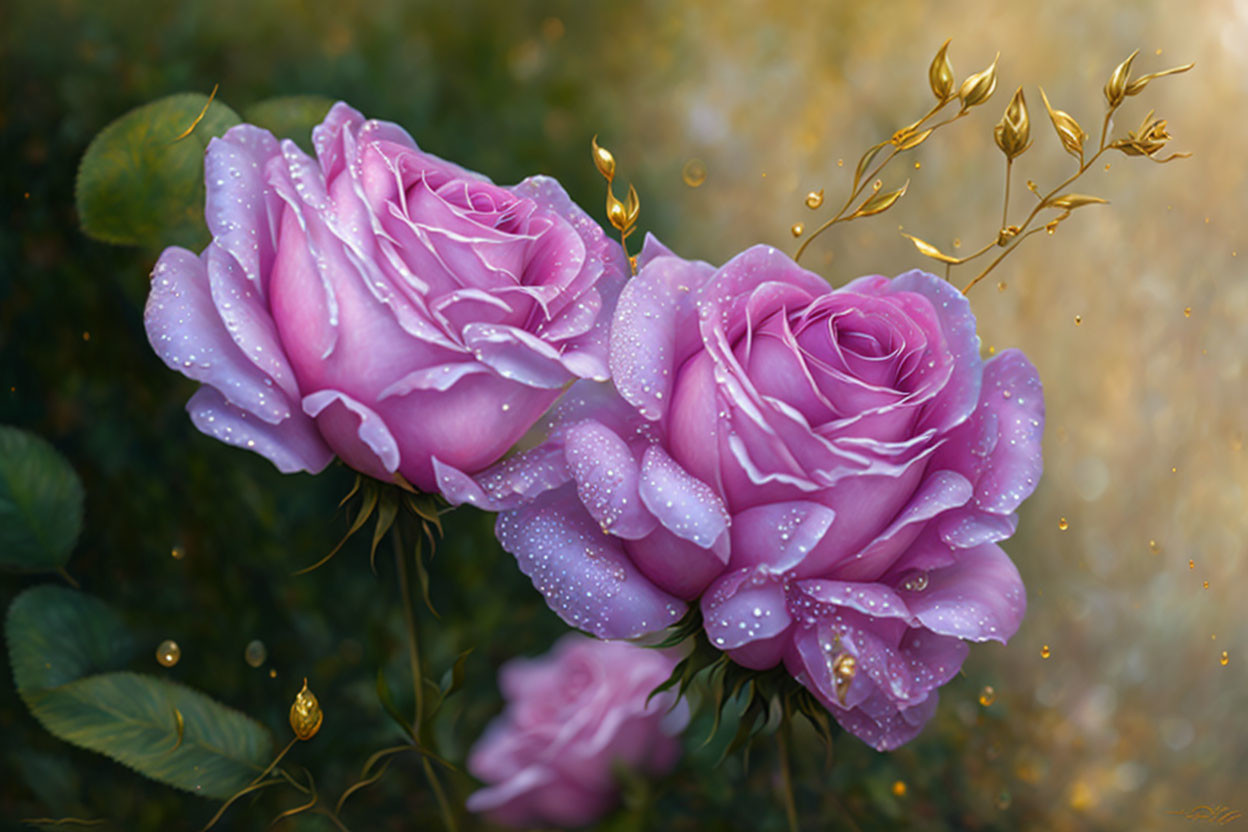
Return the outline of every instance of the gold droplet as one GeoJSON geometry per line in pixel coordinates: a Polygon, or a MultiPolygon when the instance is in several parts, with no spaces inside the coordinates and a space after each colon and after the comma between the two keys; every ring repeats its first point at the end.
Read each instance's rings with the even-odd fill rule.
{"type": "Polygon", "coordinates": [[[833,669],[834,683],[838,700],[844,705],[849,686],[856,674],[856,658],[849,654],[843,654],[834,661],[833,669]]]}
{"type": "Polygon", "coordinates": [[[996,694],[995,689],[990,685],[985,685],[982,689],[979,695],[979,703],[985,707],[991,706],[995,702],[996,694]]]}
{"type": "Polygon", "coordinates": [[[800,237],[804,230],[804,227],[802,223],[796,223],[790,227],[790,231],[793,237],[800,237]]]}
{"type": "Polygon", "coordinates": [[[264,664],[267,658],[267,649],[262,641],[256,639],[251,641],[246,645],[244,653],[244,659],[247,664],[253,668],[257,668],[264,664]]]}
{"type": "Polygon", "coordinates": [[[882,188],[883,184],[882,180],[876,179],[872,184],[873,191],[878,191],[882,188]]]}
{"type": "Polygon", "coordinates": [[[1074,324],[1077,326],[1081,325],[1082,321],[1081,315],[1076,314],[1074,317],[1074,324]]]}
{"type": "Polygon", "coordinates": [[[1041,654],[1042,659],[1046,659],[1050,658],[1051,653],[1049,645],[1044,644],[1041,649],[1041,654]]]}
{"type": "Polygon", "coordinates": [[[1150,539],[1148,542],[1149,549],[1151,553],[1156,554],[1160,553],[1161,548],[1155,539],[1150,539]]]}
{"type": "Polygon", "coordinates": [[[1177,473],[1177,466],[1172,466],[1171,471],[1172,474],[1177,473]]]}
{"type": "Polygon", "coordinates": [[[954,248],[959,248],[962,246],[962,242],[960,238],[954,237],[953,244],[954,248]]]}
{"type": "Polygon", "coordinates": [[[929,577],[927,571],[920,571],[913,574],[902,583],[901,588],[907,591],[918,592],[922,592],[927,588],[929,581],[929,577]]]}
{"type": "Polygon", "coordinates": [[[277,672],[275,668],[271,668],[269,671],[269,677],[274,680],[277,676],[277,672]]]}
{"type": "Polygon", "coordinates": [[[182,560],[185,556],[185,551],[182,547],[178,546],[173,546],[171,549],[171,557],[176,560],[182,560]]]}
{"type": "Polygon", "coordinates": [[[995,346],[996,345],[989,345],[988,347],[988,351],[989,355],[994,355],[996,351],[995,346]]]}
{"type": "Polygon", "coordinates": [[[1225,667],[1229,664],[1229,656],[1228,651],[1222,651],[1220,658],[1220,664],[1225,667]]]}
{"type": "Polygon", "coordinates": [[[701,159],[695,158],[688,159],[682,168],[682,180],[689,188],[698,188],[705,182],[707,175],[707,170],[705,165],[701,159]]]}
{"type": "Polygon", "coordinates": [[[892,792],[895,797],[904,797],[907,792],[907,787],[905,782],[901,780],[896,780],[892,785],[892,792]]]}
{"type": "Polygon", "coordinates": [[[85,330],[82,334],[82,340],[85,342],[89,342],[91,338],[90,332],[85,330]]]}
{"type": "Polygon", "coordinates": [[[915,169],[919,169],[921,168],[921,164],[919,161],[915,161],[914,166],[915,169]]]}
{"type": "Polygon", "coordinates": [[[1184,316],[1190,319],[1192,312],[1192,308],[1189,306],[1184,308],[1184,316]]]}
{"type": "Polygon", "coordinates": [[[290,724],[297,738],[304,741],[311,739],[319,730],[323,721],[323,713],[316,697],[308,688],[307,680],[305,677],[302,689],[297,695],[291,707],[289,714],[290,724]]]}
{"type": "Polygon", "coordinates": [[[1203,588],[1206,590],[1210,589],[1209,588],[1209,581],[1204,579],[1203,584],[1203,588]]]}
{"type": "Polygon", "coordinates": [[[1059,530],[1064,531],[1068,529],[1069,525],[1067,520],[1064,516],[1059,519],[1058,526],[1059,530]]]}
{"type": "Polygon", "coordinates": [[[1195,566],[1194,561],[1193,559],[1189,559],[1188,563],[1189,567],[1189,570],[1194,570],[1195,566]]]}
{"type": "Polygon", "coordinates": [[[1007,288],[1007,283],[1004,281],[1000,281],[997,285],[999,292],[1004,292],[1007,288]]]}
{"type": "Polygon", "coordinates": [[[178,644],[171,639],[167,639],[159,644],[156,650],[156,658],[159,664],[167,668],[175,666],[180,661],[181,655],[181,650],[178,644]]]}
{"type": "Polygon", "coordinates": [[[824,189],[817,191],[812,191],[807,194],[805,200],[805,204],[809,209],[814,210],[820,208],[823,203],[824,197],[824,189]]]}
{"type": "Polygon", "coordinates": [[[844,162],[843,158],[839,158],[837,161],[837,165],[838,167],[842,167],[844,166],[844,162]]]}
{"type": "Polygon", "coordinates": [[[1104,167],[1104,171],[1109,171],[1111,167],[1111,163],[1106,163],[1104,167]]]}
{"type": "Polygon", "coordinates": [[[1011,393],[1008,389],[1002,391],[1002,397],[1007,400],[1011,398],[1011,393]]]}

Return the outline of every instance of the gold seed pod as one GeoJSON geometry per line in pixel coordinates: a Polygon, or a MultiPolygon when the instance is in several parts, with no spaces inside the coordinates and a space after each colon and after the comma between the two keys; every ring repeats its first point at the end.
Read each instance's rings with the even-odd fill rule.
{"type": "Polygon", "coordinates": [[[1126,90],[1128,85],[1131,65],[1140,50],[1136,49],[1129,57],[1116,67],[1104,89],[1104,93],[1108,103],[1111,108],[1119,106],[1126,95],[1126,90]]]}
{"type": "Polygon", "coordinates": [[[965,79],[958,91],[958,96],[962,103],[963,110],[983,103],[994,93],[996,85],[996,69],[999,58],[999,52],[991,65],[983,71],[974,74],[965,79]]]}
{"type": "Polygon", "coordinates": [[[894,137],[893,142],[899,151],[903,151],[913,149],[926,140],[932,133],[935,128],[930,128],[920,132],[909,131],[904,134],[900,134],[894,137]]]}
{"type": "Polygon", "coordinates": [[[1116,140],[1108,146],[1117,149],[1130,156],[1147,156],[1158,162],[1167,162],[1177,158],[1185,158],[1191,155],[1187,153],[1177,153],[1163,159],[1155,158],[1157,154],[1171,138],[1167,131],[1167,120],[1154,118],[1154,112],[1150,110],[1137,130],[1128,132],[1127,138],[1116,140]]]}
{"type": "Polygon", "coordinates": [[[598,145],[596,133],[591,141],[593,161],[597,169],[607,182],[611,183],[614,177],[616,165],[613,155],[608,151],[598,145]]]}
{"type": "Polygon", "coordinates": [[[1130,82],[1127,86],[1125,92],[1125,96],[1134,96],[1143,90],[1151,81],[1161,77],[1183,73],[1188,71],[1194,67],[1194,63],[1189,63],[1184,65],[1165,70],[1160,72],[1148,74],[1130,82]]]}
{"type": "Polygon", "coordinates": [[[1069,153],[1083,159],[1083,145],[1088,137],[1076,120],[1066,112],[1052,108],[1042,87],[1040,90],[1045,107],[1062,144],[1064,149],[1069,153]]]}
{"type": "Polygon", "coordinates": [[[626,227],[631,228],[635,223],[638,217],[640,208],[639,197],[633,185],[630,183],[625,206],[625,215],[626,227]]]}
{"type": "Polygon", "coordinates": [[[929,83],[933,93],[939,101],[944,102],[952,95],[955,79],[954,72],[947,54],[947,50],[951,41],[947,39],[935,56],[929,68],[929,83]]]}
{"type": "Polygon", "coordinates": [[[316,697],[308,688],[307,680],[305,677],[302,689],[297,695],[290,709],[289,716],[290,724],[297,738],[303,741],[309,740],[317,734],[323,722],[323,713],[316,697]]]}
{"type": "Polygon", "coordinates": [[[614,228],[623,232],[627,227],[627,217],[628,213],[625,205],[616,198],[610,188],[608,188],[606,199],[606,210],[608,219],[614,228]]]}
{"type": "Polygon", "coordinates": [[[1010,161],[1023,153],[1030,145],[1030,133],[1029,116],[1021,86],[1016,91],[1005,111],[1001,120],[994,128],[994,138],[998,146],[1010,161]]]}

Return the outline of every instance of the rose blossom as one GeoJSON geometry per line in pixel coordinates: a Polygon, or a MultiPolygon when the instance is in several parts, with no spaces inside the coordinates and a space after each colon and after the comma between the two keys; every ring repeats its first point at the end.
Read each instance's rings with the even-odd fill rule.
{"type": "Polygon", "coordinates": [[[419,150],[407,133],[394,124],[369,120],[340,102],[313,132],[317,160],[254,125],[238,125],[210,143],[206,152],[207,220],[214,241],[198,256],[182,248],[167,248],[155,268],[145,319],[150,342],[166,364],[202,384],[187,406],[195,426],[210,436],[260,452],[282,471],[320,471],[335,454],[363,473],[388,481],[397,472],[422,489],[434,488],[433,459],[450,470],[477,472],[499,459],[576,377],[606,379],[608,318],[627,269],[622,252],[551,178],[537,176],[508,188],[419,150]]]}
{"type": "Polygon", "coordinates": [[[492,723],[470,751],[468,770],[489,785],[470,796],[467,805],[471,811],[487,813],[494,821],[513,826],[555,825],[561,827],[588,824],[609,810],[619,797],[614,767],[623,765],[642,774],[660,775],[672,769],[681,749],[676,737],[688,720],[688,709],[672,690],[648,697],[671,673],[678,659],[668,652],[568,635],[545,656],[534,659],[513,659],[500,669],[500,685],[507,704],[505,712],[492,723]]]}
{"type": "Polygon", "coordinates": [[[650,238],[643,251],[641,272],[622,292],[611,332],[611,368],[618,396],[606,385],[578,384],[557,410],[548,442],[474,480],[449,472],[441,477],[451,499],[501,509],[497,536],[566,622],[604,637],[627,637],[662,628],[698,597],[709,640],[743,666],[764,670],[781,662],[852,732],[881,750],[912,739],[936,708],[938,688],[959,671],[970,641],[1006,640],[1017,630],[1026,607],[1019,572],[997,543],[1014,533],[1017,508],[1040,479],[1043,399],[1036,371],[1021,353],[1011,349],[983,362],[968,301],[950,284],[924,272],[864,277],[836,291],[775,249],[757,245],[720,267],[681,260],[650,238]]]}

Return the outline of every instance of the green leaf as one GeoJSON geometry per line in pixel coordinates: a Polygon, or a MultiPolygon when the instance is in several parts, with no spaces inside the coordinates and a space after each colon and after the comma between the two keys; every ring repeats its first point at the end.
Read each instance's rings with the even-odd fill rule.
{"type": "Polygon", "coordinates": [[[196,794],[221,799],[227,798],[254,778],[273,756],[272,740],[262,725],[201,693],[175,682],[129,671],[89,676],[53,689],[21,692],[34,717],[59,739],[108,756],[150,778],[196,794]],[[179,740],[177,715],[180,711],[184,727],[179,740]]]}
{"type": "Polygon", "coordinates": [[[204,151],[211,138],[219,136],[241,120],[227,105],[197,93],[185,93],[166,97],[128,112],[104,128],[91,142],[80,164],[76,186],[76,203],[83,231],[104,242],[152,247],[179,245],[199,249],[209,240],[204,221],[204,151]],[[188,136],[178,139],[204,112],[203,117],[188,136]]]}
{"type": "Polygon", "coordinates": [[[133,642],[116,613],[98,599],[60,586],[38,586],[23,592],[11,605],[6,618],[5,633],[16,689],[37,720],[56,737],[112,758],[151,778],[207,797],[226,798],[252,779],[272,758],[272,740],[262,725],[194,690],[166,679],[126,672],[109,672],[125,663],[133,653],[133,642]]]}
{"type": "Polygon", "coordinates": [[[246,122],[268,129],[278,138],[290,138],[306,151],[311,152],[311,130],[324,119],[333,104],[333,100],[322,96],[308,95],[269,98],[243,109],[243,117],[246,122]]]}
{"type": "Polygon", "coordinates": [[[5,632],[15,684],[20,693],[58,687],[92,673],[119,669],[132,657],[134,650],[133,640],[117,614],[105,603],[89,595],[58,585],[41,585],[26,590],[11,605],[6,618],[5,632]]]}
{"type": "Polygon", "coordinates": [[[46,441],[32,433],[8,426],[0,426],[0,567],[20,571],[53,571],[63,567],[67,561],[81,529],[83,512],[83,489],[77,474],[65,459],[46,441]]]}

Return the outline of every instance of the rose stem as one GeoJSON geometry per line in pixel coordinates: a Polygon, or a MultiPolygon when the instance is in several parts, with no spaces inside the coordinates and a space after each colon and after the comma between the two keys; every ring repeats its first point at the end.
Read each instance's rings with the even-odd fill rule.
{"type": "Polygon", "coordinates": [[[790,717],[786,706],[777,735],[778,752],[780,767],[782,793],[789,832],[798,832],[799,828],[790,766],[789,753],[790,717]]]}
{"type": "MultiPolygon", "coordinates": [[[[408,637],[408,651],[414,687],[415,717],[412,730],[413,739],[420,748],[424,746],[421,738],[423,717],[423,677],[419,649],[419,637],[404,549],[398,523],[390,529],[392,539],[408,637]]],[[[427,757],[421,753],[422,767],[437,802],[446,828],[452,832],[456,832],[457,825],[445,793],[427,757]]]]}

